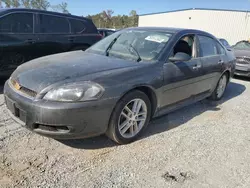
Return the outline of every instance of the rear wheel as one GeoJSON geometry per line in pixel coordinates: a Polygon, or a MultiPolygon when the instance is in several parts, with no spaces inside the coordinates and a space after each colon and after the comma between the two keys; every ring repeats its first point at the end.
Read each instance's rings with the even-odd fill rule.
{"type": "Polygon", "coordinates": [[[135,140],[145,128],[148,124],[150,119],[151,113],[151,106],[150,101],[145,93],[144,93],[140,91],[136,90],[134,91],[129,93],[122,98],[117,104],[112,114],[108,130],[106,134],[110,138],[114,141],[120,144],[126,144],[131,142],[135,140]]]}
{"type": "Polygon", "coordinates": [[[226,87],[228,83],[228,79],[229,79],[227,74],[225,73],[224,73],[219,80],[215,89],[210,98],[212,100],[219,100],[223,97],[226,87]]]}

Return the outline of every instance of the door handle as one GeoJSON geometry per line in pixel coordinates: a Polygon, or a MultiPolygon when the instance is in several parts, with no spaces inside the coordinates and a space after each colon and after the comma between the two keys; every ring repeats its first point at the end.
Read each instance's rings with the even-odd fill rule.
{"type": "Polygon", "coordinates": [[[28,39],[24,42],[29,43],[35,43],[37,41],[33,39],[28,39]]]}
{"type": "Polygon", "coordinates": [[[201,65],[195,65],[194,67],[193,65],[193,70],[197,70],[201,68],[201,65]]]}
{"type": "Polygon", "coordinates": [[[224,64],[224,62],[225,61],[221,60],[217,63],[220,64],[224,64]]]}
{"type": "Polygon", "coordinates": [[[69,36],[68,41],[73,42],[75,38],[74,37],[70,37],[69,36]]]}

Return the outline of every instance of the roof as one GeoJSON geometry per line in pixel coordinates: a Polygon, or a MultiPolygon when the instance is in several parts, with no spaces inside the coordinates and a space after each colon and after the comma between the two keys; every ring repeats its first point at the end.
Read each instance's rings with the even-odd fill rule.
{"type": "Polygon", "coordinates": [[[126,28],[122,30],[131,30],[129,29],[138,30],[144,30],[149,31],[164,32],[173,33],[173,34],[181,32],[188,33],[204,34],[206,35],[213,36],[209,33],[201,30],[193,29],[181,28],[165,27],[134,27],[130,28],[126,28]]]}
{"type": "Polygon", "coordinates": [[[224,11],[239,12],[249,12],[249,10],[238,10],[222,9],[217,9],[201,8],[189,8],[187,9],[182,9],[169,11],[159,12],[144,14],[138,15],[141,16],[151,15],[158,14],[168,13],[177,12],[183,11],[196,10],[202,10],[217,11],[224,11]]]}
{"type": "Polygon", "coordinates": [[[56,12],[52,11],[43,10],[35,9],[19,8],[3,8],[5,9],[0,9],[0,13],[7,12],[13,12],[11,11],[19,12],[26,11],[38,13],[47,13],[60,16],[72,17],[73,19],[73,17],[77,18],[89,20],[88,18],[74,15],[63,13],[56,12]]]}
{"type": "Polygon", "coordinates": [[[107,31],[116,31],[114,29],[106,28],[97,28],[98,30],[107,31]]]}
{"type": "Polygon", "coordinates": [[[178,28],[164,27],[136,27],[132,28],[126,28],[129,29],[142,30],[155,31],[168,32],[172,33],[176,33],[183,30],[186,30],[182,28],[178,28]]]}

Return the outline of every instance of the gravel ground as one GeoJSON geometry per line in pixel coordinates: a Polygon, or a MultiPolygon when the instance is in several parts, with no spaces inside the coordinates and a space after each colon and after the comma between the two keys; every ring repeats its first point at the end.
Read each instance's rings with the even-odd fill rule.
{"type": "Polygon", "coordinates": [[[8,117],[3,100],[2,90],[0,86],[0,187],[84,187],[88,188],[97,187],[191,187],[217,187],[224,188],[249,187],[250,182],[250,80],[233,79],[226,91],[223,100],[217,103],[212,103],[207,100],[202,101],[152,121],[140,140],[128,145],[118,146],[103,136],[90,139],[60,142],[31,133],[14,122],[8,117]]]}

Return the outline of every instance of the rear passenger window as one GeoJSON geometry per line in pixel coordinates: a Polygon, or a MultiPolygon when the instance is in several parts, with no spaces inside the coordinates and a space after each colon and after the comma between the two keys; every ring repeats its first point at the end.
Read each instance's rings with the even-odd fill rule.
{"type": "Polygon", "coordinates": [[[31,13],[14,13],[16,14],[11,14],[0,18],[0,33],[33,33],[33,14],[31,13]]]}
{"type": "Polygon", "coordinates": [[[85,25],[83,21],[80,20],[70,19],[71,29],[71,33],[76,33],[74,34],[79,33],[80,33],[85,29],[85,25]]]}
{"type": "Polygon", "coordinates": [[[70,31],[69,27],[69,23],[67,19],[68,18],[59,17],[55,16],[47,15],[40,14],[39,16],[40,24],[40,33],[69,33],[70,31]]]}
{"type": "Polygon", "coordinates": [[[219,54],[225,54],[225,50],[222,45],[217,42],[218,50],[219,54]]]}
{"type": "Polygon", "coordinates": [[[218,55],[217,46],[217,42],[213,39],[209,37],[203,36],[198,36],[199,38],[200,45],[201,55],[202,57],[211,56],[218,55]]]}

